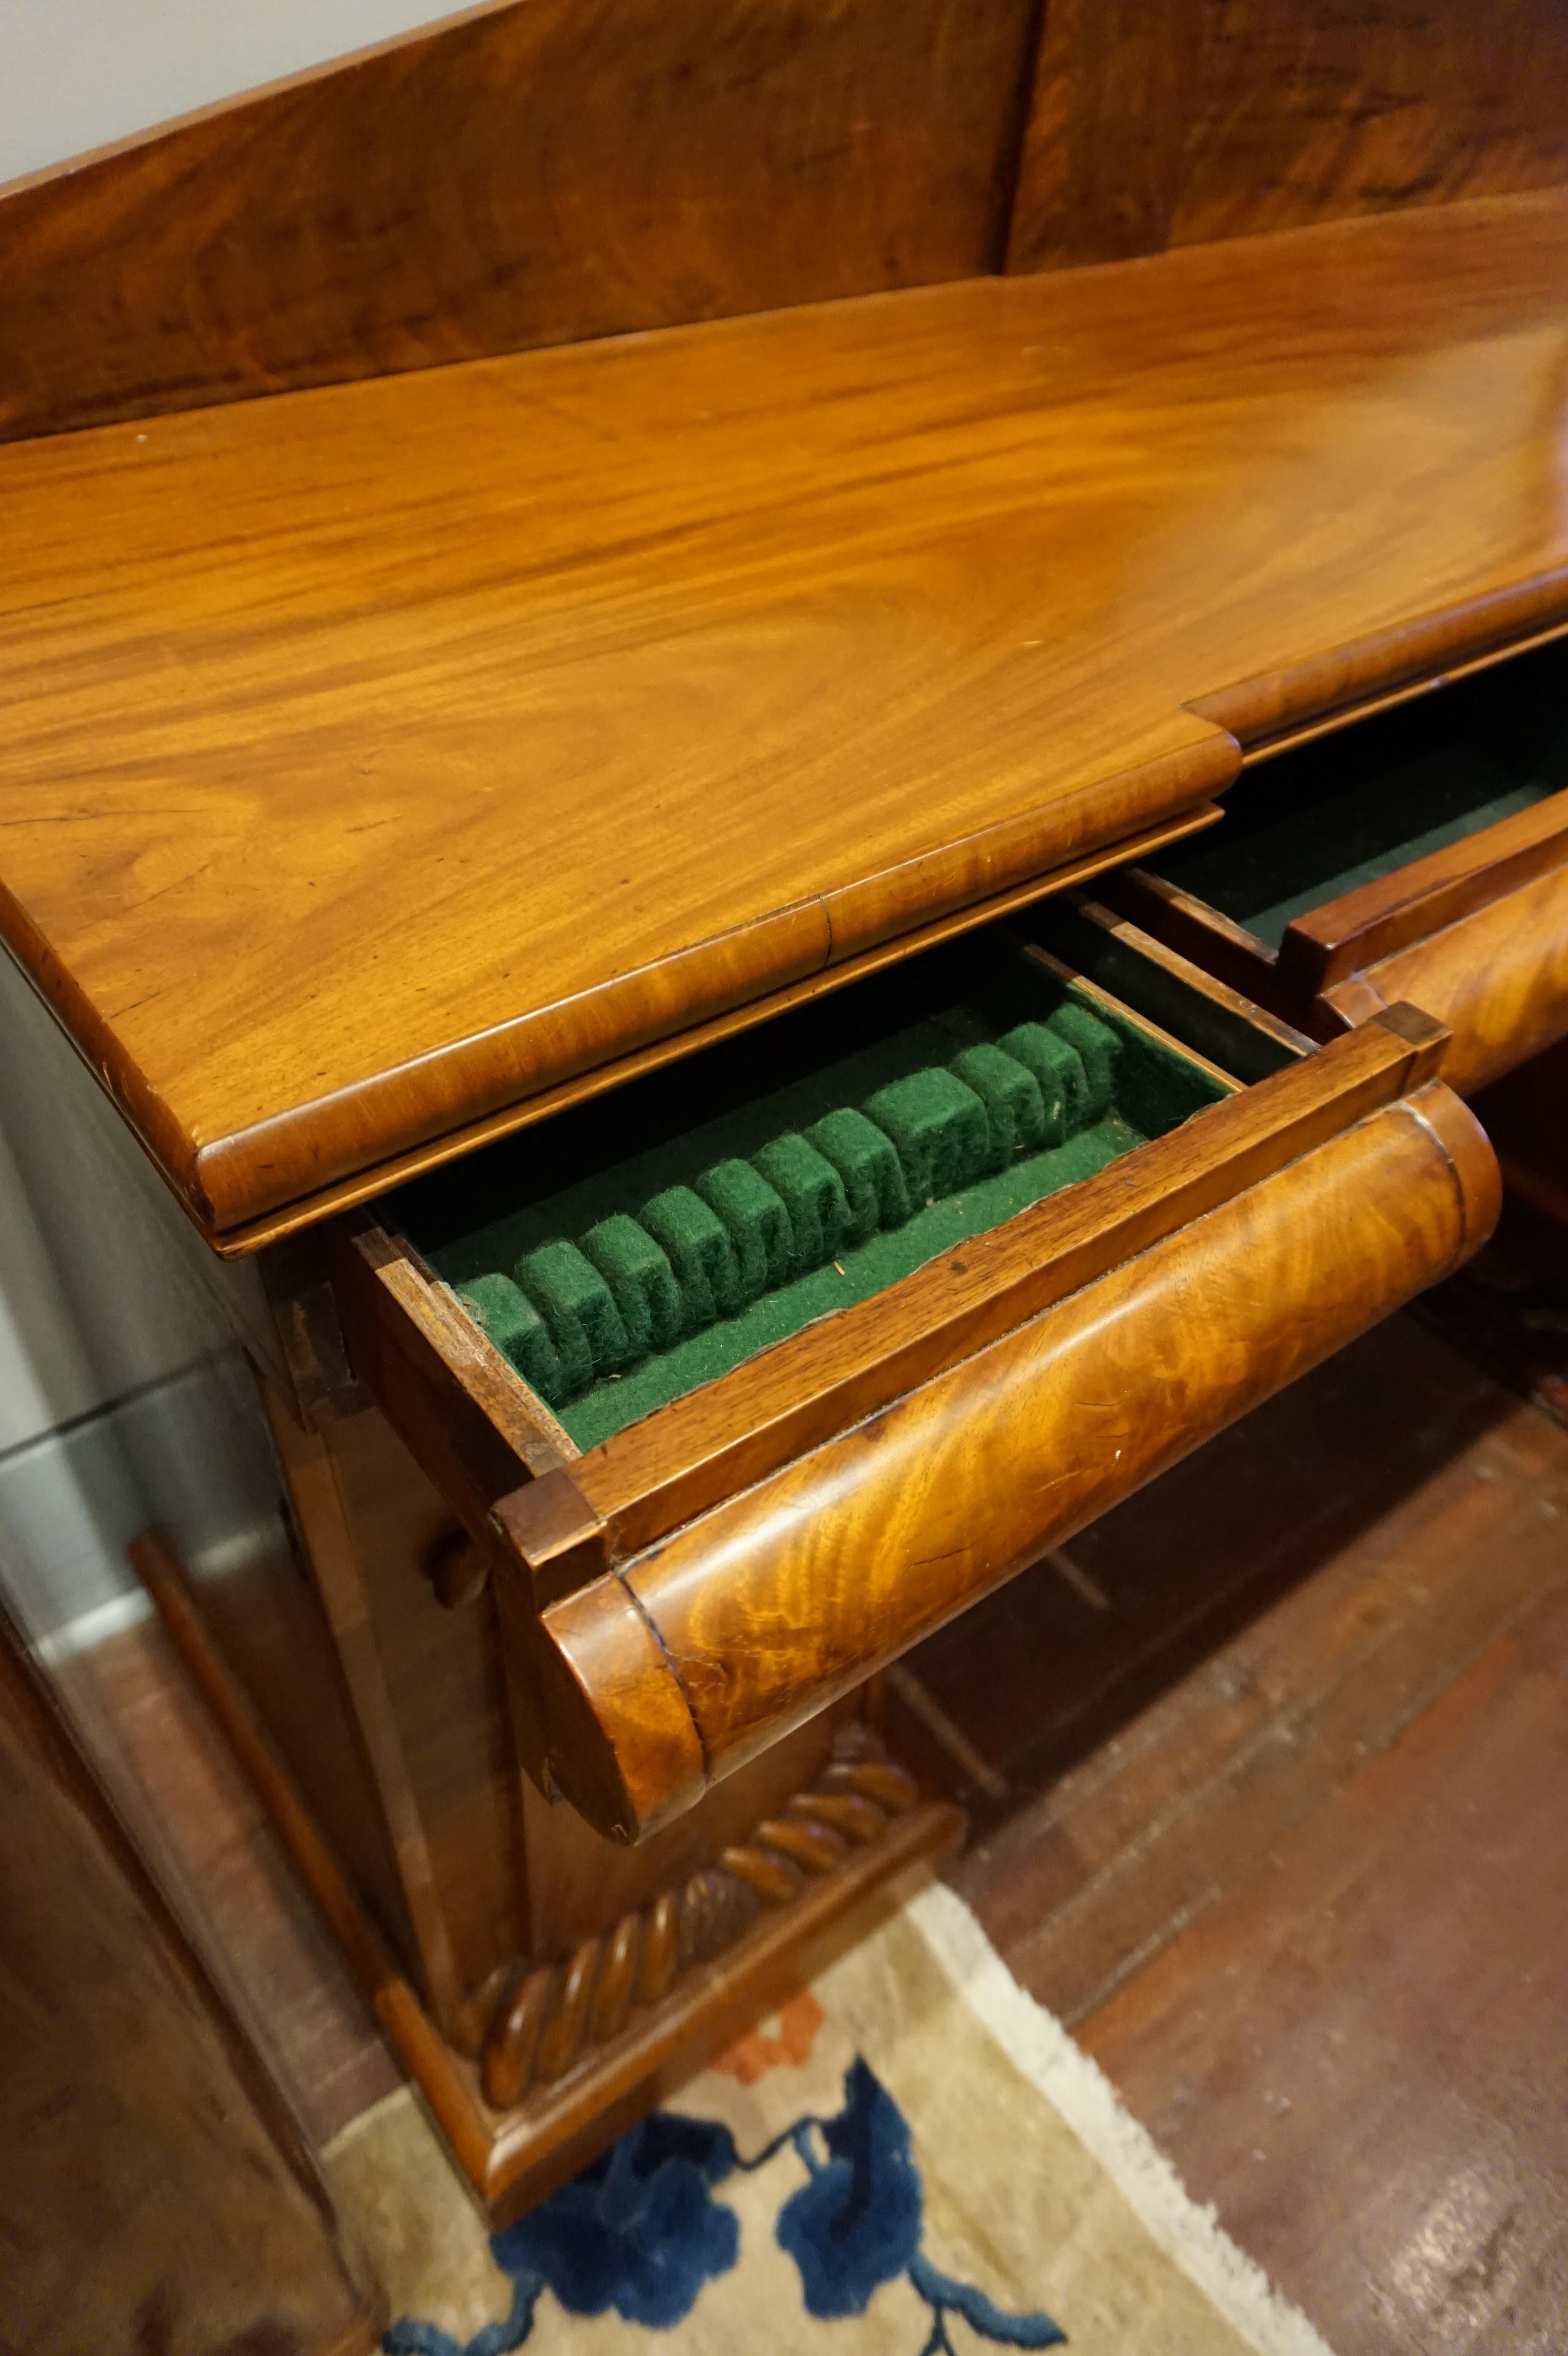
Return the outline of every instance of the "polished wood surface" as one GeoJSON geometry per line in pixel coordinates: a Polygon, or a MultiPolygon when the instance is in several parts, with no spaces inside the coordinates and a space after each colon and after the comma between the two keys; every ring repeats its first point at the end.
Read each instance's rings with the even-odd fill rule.
{"type": "Polygon", "coordinates": [[[1055,0],[1046,15],[1010,228],[1008,267],[1037,270],[1159,252],[1166,247],[1559,183],[1568,175],[1568,24],[1552,0],[1505,0],[1481,10],[1464,0],[1328,8],[1312,0],[1055,0]]]}
{"type": "Polygon", "coordinates": [[[283,397],[0,451],[8,527],[4,930],[201,1220],[234,1226],[580,1072],[797,980],[1204,799],[1235,772],[1237,737],[1304,721],[1560,616],[1568,605],[1556,480],[1568,197],[1509,198],[1183,252],[1114,270],[944,287],[283,397]]]}
{"type": "Polygon", "coordinates": [[[22,436],[603,335],[901,286],[1110,259],[1371,212],[1536,188],[1568,178],[1568,36],[1552,0],[1322,9],[1308,0],[910,0],[892,29],[874,0],[731,0],[706,8],[686,0],[489,5],[71,162],[0,193],[0,254],[13,332],[0,348],[0,435],[22,436]]]}
{"type": "Polygon", "coordinates": [[[1185,145],[1205,54],[1203,0],[1051,0],[1041,33],[1009,225],[1007,267],[1028,273],[1154,253],[1165,249],[1183,178],[1185,145]]]}
{"type": "Polygon", "coordinates": [[[1329,987],[1324,1002],[1350,1023],[1364,1020],[1371,1005],[1392,997],[1413,998],[1453,1027],[1455,1040],[1444,1070],[1452,1086],[1468,1096],[1568,1033],[1568,864],[1566,861],[1434,934],[1372,964],[1352,980],[1329,987]]]}
{"type": "Polygon", "coordinates": [[[238,1260],[283,1241],[307,1242],[313,1226],[332,1213],[366,1205],[389,1189],[614,1087],[931,948],[1023,909],[1045,892],[1070,889],[1126,862],[1150,856],[1219,821],[1220,805],[1205,801],[1128,839],[1078,855],[1048,873],[955,909],[816,971],[784,988],[623,1055],[410,1149],[355,1176],[341,1178],[307,1198],[206,1237],[224,1260],[238,1260]]]}
{"type": "Polygon", "coordinates": [[[485,8],[221,106],[0,193],[0,258],[8,331],[0,345],[0,436],[17,436],[731,313],[973,275],[995,266],[1006,231],[1019,98],[1032,43],[1035,0],[904,0],[895,20],[874,0],[533,0],[485,8]]]}
{"type": "MultiPolygon", "coordinates": [[[[974,1600],[1033,1552],[1067,1537],[1104,1508],[1456,1264],[1483,1239],[1496,1208],[1489,1155],[1474,1130],[1471,1166],[1460,1175],[1424,1124],[1441,1106],[1416,1100],[1372,1119],[1317,1153],[1307,1189],[1286,1173],[1263,1183],[944,1380],[699,1525],[623,1574],[678,1668],[713,1776],[974,1600]],[[1091,1447],[1084,1440],[1085,1401],[1103,1402],[1091,1447]]],[[[549,1616],[568,1649],[570,1603],[549,1616]]]]}
{"type": "Polygon", "coordinates": [[[1568,176],[1568,26],[1554,0],[1494,0],[1481,12],[1464,0],[1326,9],[1311,0],[1205,0],[1205,57],[1188,130],[1182,188],[1170,230],[1175,243],[1293,227],[1353,213],[1540,187],[1568,176]]]}
{"type": "Polygon", "coordinates": [[[1505,819],[1479,833],[1434,852],[1291,920],[1282,941],[1279,958],[1281,987],[1304,1001],[1331,985],[1372,967],[1539,877],[1568,867],[1568,793],[1562,793],[1505,819]]]}
{"type": "Polygon", "coordinates": [[[180,2356],[240,2356],[242,2350],[285,2347],[305,2356],[368,2356],[388,2318],[361,2254],[345,2238],[285,2103],[217,1993],[24,1655],[14,1624],[0,1612],[0,1784],[5,1829],[0,1853],[0,2342],[29,2356],[138,2346],[180,2356]]]}

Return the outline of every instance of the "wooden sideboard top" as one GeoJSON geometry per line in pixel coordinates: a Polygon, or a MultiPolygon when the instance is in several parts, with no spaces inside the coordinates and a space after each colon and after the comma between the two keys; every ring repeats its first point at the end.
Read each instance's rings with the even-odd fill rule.
{"type": "Polygon", "coordinates": [[[0,448],[4,514],[0,925],[205,1229],[234,1245],[326,1208],[351,1181],[534,1094],[1189,809],[1226,783],[1250,744],[1568,620],[1568,520],[1561,473],[1568,375],[1568,189],[1333,224],[1039,278],[985,279],[551,349],[101,427],[0,448]]]}

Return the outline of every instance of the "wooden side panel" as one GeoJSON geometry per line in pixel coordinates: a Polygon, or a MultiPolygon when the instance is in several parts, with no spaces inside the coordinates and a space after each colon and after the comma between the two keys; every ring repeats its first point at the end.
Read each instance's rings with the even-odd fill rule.
{"type": "Polygon", "coordinates": [[[880,0],[528,0],[377,48],[21,188],[0,207],[0,274],[6,286],[7,333],[0,348],[0,435],[16,436],[626,330],[974,274],[995,262],[1034,0],[908,0],[892,15],[880,0]]]}
{"type": "Polygon", "coordinates": [[[1043,270],[1427,203],[1536,188],[1568,179],[1568,16],[1555,0],[1058,0],[1047,15],[1008,246],[1010,270],[1043,270]]]}
{"type": "Polygon", "coordinates": [[[442,2025],[450,2026],[464,1995],[515,1954],[528,1936],[520,1874],[520,1779],[513,1752],[500,1659],[488,1598],[457,1611],[440,1605],[422,1566],[453,1527],[450,1511],[378,1412],[330,1421],[320,1439],[274,1426],[288,1452],[291,1488],[387,1818],[419,1944],[421,1985],[442,2025]]]}

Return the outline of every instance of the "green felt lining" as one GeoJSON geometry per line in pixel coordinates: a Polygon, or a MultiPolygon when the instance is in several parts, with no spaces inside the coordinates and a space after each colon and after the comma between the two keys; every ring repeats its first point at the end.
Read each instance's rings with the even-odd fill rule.
{"type": "Polygon", "coordinates": [[[694,1059],[678,1074],[682,1100],[706,1118],[665,1124],[659,1091],[640,1082],[616,1106],[666,1132],[628,1151],[638,1127],[599,1106],[566,1116],[500,1151],[491,1183],[463,1181],[495,1215],[471,1224],[426,1181],[406,1191],[408,1231],[584,1449],[825,1315],[869,1299],[932,1258],[1094,1171],[1225,1092],[1209,1075],[1017,953],[971,950],[966,960],[931,961],[924,992],[905,983],[914,1020],[885,1019],[898,998],[871,985],[845,994],[835,1027],[816,1016],[792,1043],[787,1016],[751,1065],[730,1050],[694,1059]],[[934,985],[950,974],[972,984],[972,994],[943,1004],[934,985]],[[812,1060],[813,1041],[838,1050],[812,1060]],[[550,1188],[551,1164],[571,1174],[550,1188]]]}
{"type": "Polygon", "coordinates": [[[1070,1041],[1036,1021],[1018,1024],[997,1043],[1004,1052],[1020,1063],[1035,1079],[1042,1103],[1042,1144],[1060,1144],[1086,1119],[1089,1082],[1079,1054],[1070,1041]]]}
{"type": "Polygon", "coordinates": [[[825,1116],[809,1130],[808,1140],[837,1170],[845,1189],[847,1211],[846,1243],[853,1248],[880,1230],[899,1226],[910,1215],[911,1205],[902,1170],[892,1141],[859,1109],[846,1107],[825,1116]]]}
{"type": "Polygon", "coordinates": [[[1549,647],[1258,766],[1225,795],[1225,822],[1150,862],[1156,872],[1278,948],[1291,919],[1490,826],[1568,786],[1568,652],[1549,647]]]}
{"type": "Polygon", "coordinates": [[[845,1243],[848,1224],[848,1207],[842,1180],[834,1165],[801,1135],[789,1132],[763,1147],[754,1157],[754,1166],[783,1204],[791,1241],[788,1267],[791,1275],[806,1272],[834,1257],[845,1243]]]}
{"type": "MultiPolygon", "coordinates": [[[[731,1316],[742,1303],[740,1272],[728,1234],[714,1210],[689,1186],[675,1186],[657,1194],[644,1206],[637,1220],[667,1257],[677,1287],[685,1332],[700,1330],[720,1316],[731,1316]]],[[[602,1375],[616,1371],[612,1365],[600,1367],[602,1375]]]]}
{"type": "Polygon", "coordinates": [[[1044,1109],[1040,1087],[1031,1069],[999,1045],[986,1043],[964,1051],[953,1063],[952,1072],[982,1100],[986,1109],[988,1148],[984,1167],[989,1175],[1009,1167],[1016,1151],[1038,1151],[1046,1143],[1044,1109]]]}
{"type": "Polygon", "coordinates": [[[560,1397],[585,1388],[599,1376],[619,1370],[631,1355],[625,1330],[605,1281],[573,1241],[559,1238],[542,1245],[521,1258],[513,1273],[515,1283],[540,1313],[554,1345],[560,1368],[560,1397]]]}
{"type": "Polygon", "coordinates": [[[1056,1149],[1020,1158],[1007,1173],[986,1178],[912,1215],[908,1221],[763,1297],[736,1317],[715,1324],[557,1410],[577,1445],[589,1449],[641,1417],[730,1371],[761,1351],[827,1315],[867,1301],[934,1258],[1008,1219],[1047,1196],[1090,1176],[1146,1140],[1115,1115],[1056,1149]]]}
{"type": "Polygon", "coordinates": [[[718,1216],[729,1237],[739,1273],[739,1307],[789,1280],[795,1251],[795,1229],[785,1204],[760,1169],[733,1157],[698,1177],[695,1188],[718,1216]]]}
{"type": "Polygon", "coordinates": [[[464,1289],[463,1299],[482,1330],[531,1386],[547,1398],[561,1396],[565,1387],[559,1358],[541,1315],[511,1278],[500,1273],[486,1273],[471,1280],[464,1289]]]}
{"type": "Polygon", "coordinates": [[[927,1205],[965,1187],[987,1167],[990,1158],[989,1125],[984,1100],[953,1071],[939,1066],[912,1074],[874,1093],[864,1105],[865,1115],[890,1138],[897,1154],[912,1206],[927,1205]]]}
{"type": "MultiPolygon", "coordinates": [[[[680,1290],[667,1256],[645,1227],[625,1214],[613,1214],[587,1231],[582,1239],[582,1252],[602,1275],[618,1307],[628,1341],[628,1356],[634,1359],[671,1346],[679,1337],[685,1323],[680,1290]]],[[[564,1388],[558,1375],[556,1396],[564,1388]]]]}

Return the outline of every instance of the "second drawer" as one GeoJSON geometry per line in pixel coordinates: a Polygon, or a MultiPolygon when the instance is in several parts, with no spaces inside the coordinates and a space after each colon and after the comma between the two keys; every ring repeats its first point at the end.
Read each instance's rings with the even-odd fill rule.
{"type": "Polygon", "coordinates": [[[1225,798],[1224,820],[1197,841],[1095,888],[1143,927],[1321,1039],[1401,999],[1417,1003],[1454,1031],[1445,1077],[1467,1096],[1568,1033],[1568,643],[1552,644],[1249,767],[1225,798]]]}

